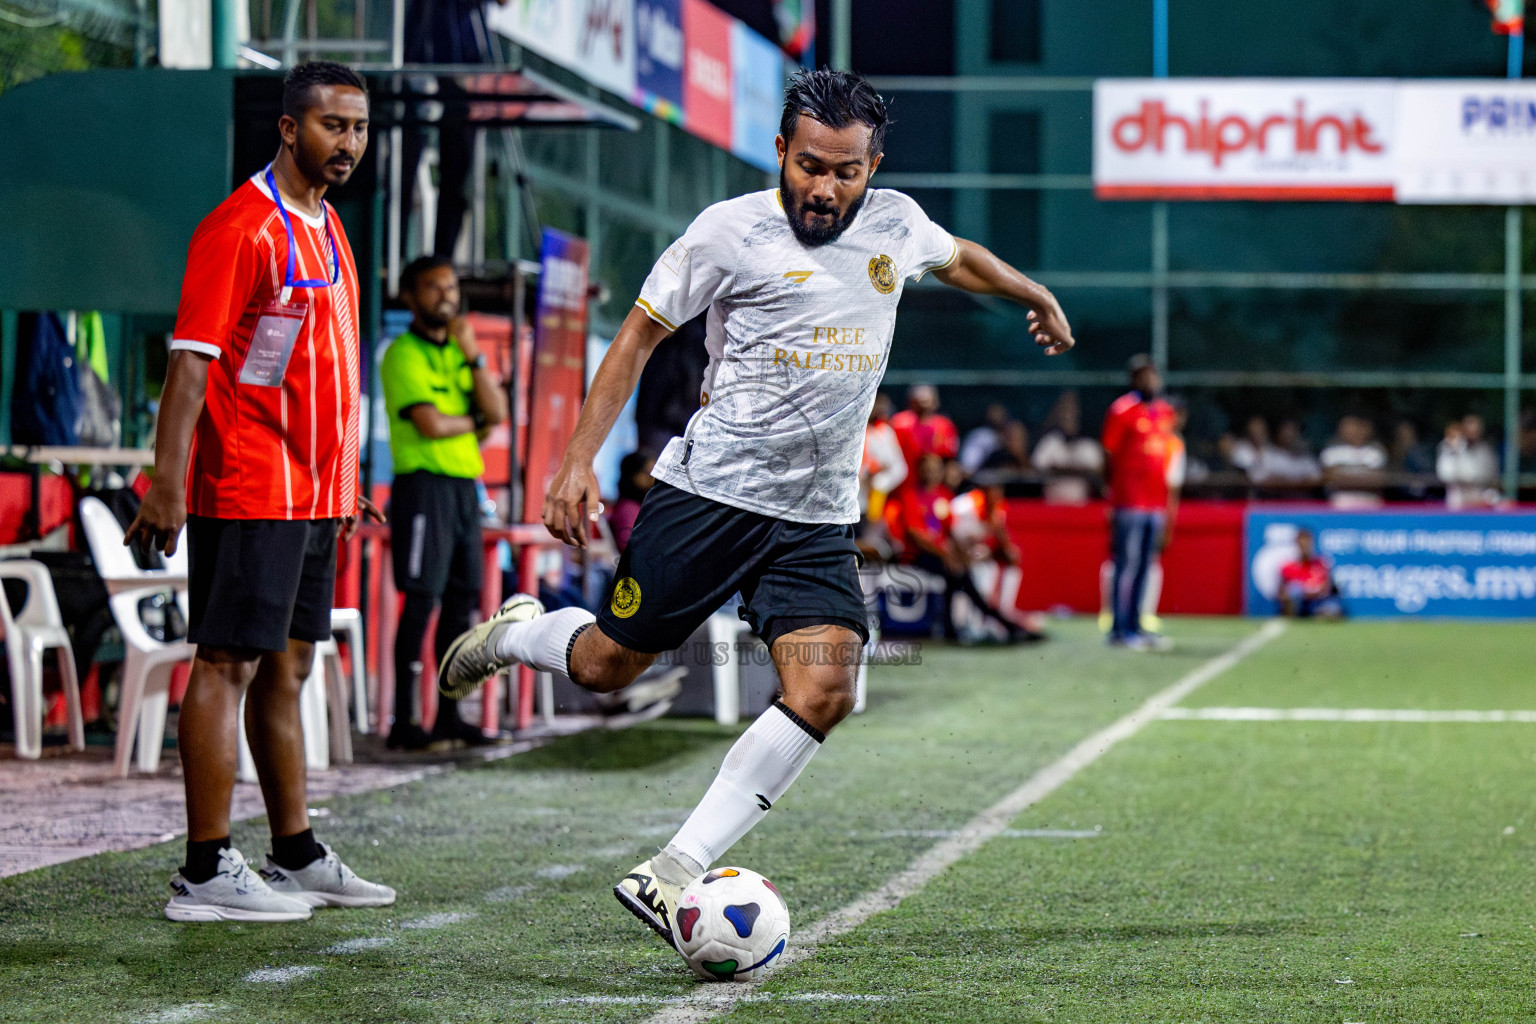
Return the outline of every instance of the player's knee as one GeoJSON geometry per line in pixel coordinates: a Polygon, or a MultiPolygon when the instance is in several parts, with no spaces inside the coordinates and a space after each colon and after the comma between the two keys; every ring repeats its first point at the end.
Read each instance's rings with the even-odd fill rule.
{"type": "Polygon", "coordinates": [[[837,671],[828,673],[813,686],[802,688],[799,701],[806,709],[805,717],[824,732],[847,717],[853,710],[856,700],[856,674],[837,671]]]}

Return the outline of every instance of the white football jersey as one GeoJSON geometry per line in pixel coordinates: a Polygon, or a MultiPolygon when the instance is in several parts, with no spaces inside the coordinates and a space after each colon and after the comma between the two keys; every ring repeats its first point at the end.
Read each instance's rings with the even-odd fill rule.
{"type": "Polygon", "coordinates": [[[660,258],[642,288],[638,305],[659,323],[672,329],[708,308],[706,344],[710,359],[700,391],[700,406],[683,436],[670,441],[652,471],[657,479],[715,501],[793,522],[847,524],[858,521],[858,474],[867,419],[887,364],[898,303],[906,280],[951,264],[958,254],[956,239],[930,220],[914,200],[895,190],[872,189],[852,224],[835,242],[806,247],[793,235],[776,189],[739,196],[707,208],[660,258]]]}

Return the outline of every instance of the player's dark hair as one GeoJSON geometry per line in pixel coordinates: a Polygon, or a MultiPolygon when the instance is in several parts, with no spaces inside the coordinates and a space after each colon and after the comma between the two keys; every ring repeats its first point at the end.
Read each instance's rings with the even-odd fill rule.
{"type": "Polygon", "coordinates": [[[398,292],[401,296],[414,292],[418,280],[422,275],[439,268],[453,266],[452,259],[442,255],[433,254],[420,256],[408,263],[400,273],[398,292]]]}
{"type": "Polygon", "coordinates": [[[790,80],[781,117],[780,133],[787,143],[793,138],[800,116],[805,115],[831,128],[840,129],[855,123],[864,124],[871,129],[870,156],[881,155],[886,132],[891,122],[884,101],[863,76],[853,72],[820,69],[799,71],[790,80]]]}
{"type": "Polygon", "coordinates": [[[311,61],[295,66],[288,71],[284,78],[283,97],[283,114],[300,121],[311,102],[312,90],[316,87],[330,85],[346,86],[358,89],[367,94],[367,87],[362,77],[355,71],[341,64],[329,61],[311,61]]]}

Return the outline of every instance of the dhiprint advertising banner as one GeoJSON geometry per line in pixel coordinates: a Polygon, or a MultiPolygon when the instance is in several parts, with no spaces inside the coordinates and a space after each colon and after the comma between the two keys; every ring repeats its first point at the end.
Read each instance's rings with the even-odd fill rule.
{"type": "Polygon", "coordinates": [[[1536,512],[1473,513],[1421,510],[1360,513],[1308,508],[1259,507],[1248,510],[1245,531],[1245,605],[1249,615],[1272,615],[1278,611],[1275,597],[1281,567],[1296,556],[1296,529],[1304,526],[1313,530],[1319,554],[1332,563],[1332,574],[1349,615],[1367,617],[1536,618],[1536,512]]]}
{"type": "Polygon", "coordinates": [[[1394,184],[1393,135],[1396,118],[1396,84],[1381,80],[1116,79],[1095,83],[1093,174],[1096,195],[1102,199],[1207,199],[1392,200],[1394,184]]]}

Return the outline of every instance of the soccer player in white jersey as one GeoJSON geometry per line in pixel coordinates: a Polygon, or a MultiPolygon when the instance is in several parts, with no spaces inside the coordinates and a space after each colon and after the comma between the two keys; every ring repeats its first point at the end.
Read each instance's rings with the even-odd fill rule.
{"type": "Polygon", "coordinates": [[[882,155],[888,117],[881,97],[857,74],[823,70],[797,74],[787,92],[778,140],[780,187],[718,203],[704,211],[657,262],[594,379],[573,437],[543,505],[544,522],[555,537],[581,547],[600,496],[592,459],[636,385],[648,356],[679,325],[706,310],[709,363],[686,435],[671,441],[660,455],[609,600],[599,617],[577,607],[545,613],[533,598],[520,595],[453,644],[439,671],[440,689],[453,697],[469,693],[494,671],[516,663],[565,674],[589,691],[610,692],[626,687],[661,653],[675,649],[712,613],[739,592],[742,615],[769,646],[781,679],[781,697],[741,735],[696,809],[665,848],[630,872],[613,891],[622,903],[670,944],[678,894],[766,815],[854,704],[857,662],[869,632],[857,568],[858,475],[865,425],[886,365],[903,283],[927,273],[960,290],[1007,298],[1028,308],[1033,341],[1052,356],[1074,345],[1067,321],[1055,297],[979,245],[950,236],[902,192],[868,187],[882,155]]]}

